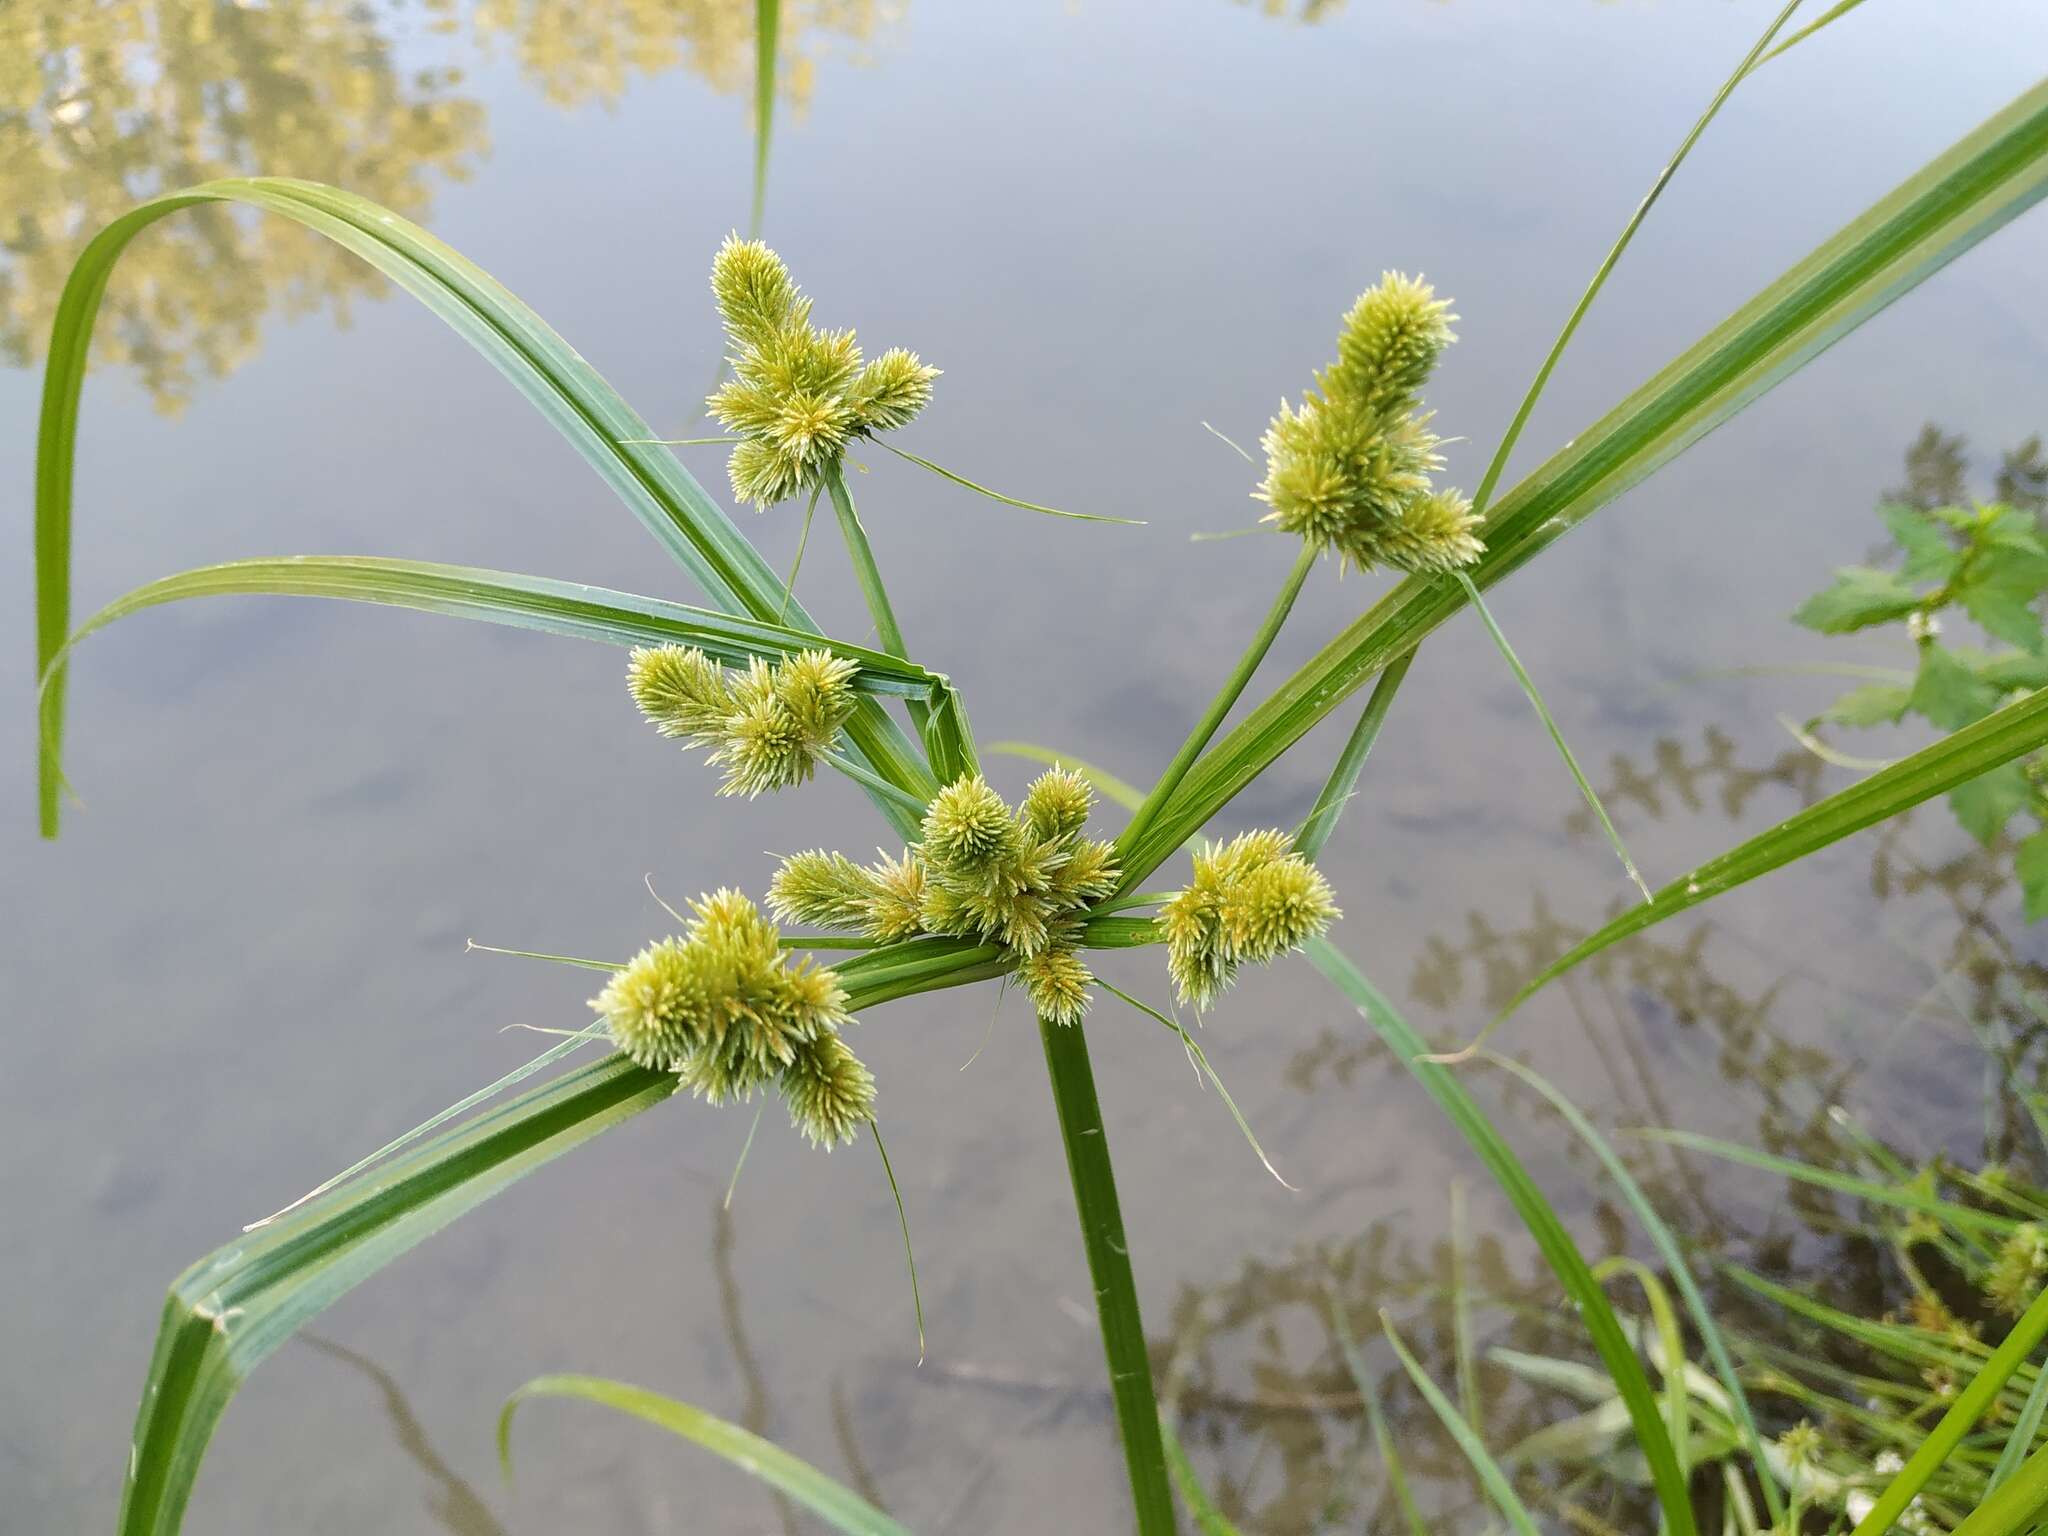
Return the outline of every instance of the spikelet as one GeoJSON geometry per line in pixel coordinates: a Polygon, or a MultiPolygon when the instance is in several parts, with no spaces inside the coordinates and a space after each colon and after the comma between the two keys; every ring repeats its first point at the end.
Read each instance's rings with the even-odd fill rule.
{"type": "Polygon", "coordinates": [[[836,974],[807,958],[793,961],[782,951],[779,933],[741,892],[723,889],[693,901],[686,935],[652,943],[616,974],[592,1004],[620,1049],[643,1066],[676,1073],[682,1085],[714,1106],[749,1098],[765,1084],[780,1083],[796,1124],[815,1145],[849,1140],[855,1127],[872,1112],[874,1081],[837,1034],[847,1019],[847,997],[836,974]]]}
{"type": "Polygon", "coordinates": [[[2048,1276],[2048,1233],[2037,1223],[2023,1223],[2007,1238],[1984,1283],[1985,1296],[1999,1312],[2016,1317],[2026,1310],[2048,1276]]]}
{"type": "Polygon", "coordinates": [[[937,371],[903,349],[892,349],[865,365],[852,330],[822,331],[810,323],[811,302],[800,294],[783,261],[764,244],[730,235],[713,263],[712,284],[728,342],[733,375],[706,402],[712,415],[739,438],[727,465],[735,496],[762,509],[819,485],[853,438],[904,426],[926,406],[937,371]]]}
{"type": "Polygon", "coordinates": [[[1088,1005],[1087,974],[1073,948],[1081,913],[1114,891],[1118,878],[1113,845],[1083,836],[1094,796],[1081,776],[1058,768],[1039,776],[1015,811],[977,774],[966,775],[943,788],[926,809],[920,846],[862,868],[840,855],[811,850],[786,859],[771,884],[770,905],[779,915],[861,933],[883,944],[927,934],[972,938],[1008,949],[1041,1011],[1063,1023],[1077,1021],[1088,1005]]]}
{"type": "Polygon", "coordinates": [[[1261,442],[1267,456],[1267,476],[1254,495],[1272,508],[1265,519],[1361,570],[1384,564],[1408,571],[1442,572],[1468,565],[1483,551],[1467,504],[1456,495],[1432,493],[1430,476],[1442,467],[1429,415],[1419,409],[1419,394],[1444,349],[1453,339],[1447,301],[1437,300],[1427,283],[1389,271],[1347,311],[1339,338],[1337,361],[1316,373],[1316,385],[1294,409],[1283,400],[1261,442]]]}
{"type": "Polygon", "coordinates": [[[822,1034],[807,1044],[780,1078],[780,1088],[794,1125],[814,1145],[830,1150],[836,1145],[851,1142],[860,1125],[872,1119],[875,1094],[874,1078],[837,1033],[822,1034]]]}
{"type": "Polygon", "coordinates": [[[1208,1008],[1233,980],[1241,963],[1267,963],[1324,931],[1339,913],[1326,879],[1293,849],[1290,837],[1276,830],[1246,832],[1223,844],[1207,844],[1196,854],[1191,882],[1162,905],[1156,922],[1168,948],[1169,970],[1181,999],[1200,1009],[1208,1008]]]}
{"type": "Polygon", "coordinates": [[[1075,950],[1066,944],[1054,944],[1020,961],[1016,973],[1026,989],[1039,1016],[1057,1025],[1070,1026],[1080,1023],[1091,1000],[1086,988],[1093,979],[1075,950]]]}
{"type": "Polygon", "coordinates": [[[721,793],[755,795],[808,781],[858,703],[852,684],[857,665],[822,650],[806,651],[771,664],[754,657],[744,671],[730,675],[696,649],[667,645],[632,652],[627,680],[635,702],[664,735],[687,738],[692,745],[713,747],[707,762],[726,768],[721,793]]]}
{"type": "Polygon", "coordinates": [[[1017,853],[1021,834],[1007,805],[979,774],[966,775],[941,789],[928,808],[922,825],[924,858],[932,870],[951,882],[962,884],[982,883],[994,878],[1017,853]]]}

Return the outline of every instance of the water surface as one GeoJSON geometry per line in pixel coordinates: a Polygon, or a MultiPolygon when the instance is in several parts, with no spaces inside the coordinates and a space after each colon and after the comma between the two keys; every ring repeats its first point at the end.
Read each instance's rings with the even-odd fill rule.
{"type": "MultiPolygon", "coordinates": [[[[464,953],[464,940],[620,957],[667,925],[649,893],[765,885],[777,849],[872,842],[881,828],[844,784],[738,805],[632,715],[616,651],[385,611],[249,599],[153,611],[89,643],[75,668],[70,775],[84,803],[55,847],[32,835],[27,518],[38,360],[63,271],[88,232],[142,194],[215,175],[272,172],[340,182],[427,224],[532,302],[656,423],[687,429],[719,360],[704,271],[751,200],[751,5],[725,0],[12,4],[0,9],[0,347],[0,473],[18,490],[1,783],[9,1028],[0,1055],[0,1282],[8,1295],[0,1457],[9,1532],[108,1529],[164,1284],[196,1255],[537,1048],[505,1025],[582,1023],[586,975],[464,953]]],[[[1338,314],[1385,267],[1426,271],[1465,318],[1431,396],[1467,487],[1586,275],[1707,96],[1767,19],[1763,6],[820,3],[790,6],[765,227],[831,323],[917,349],[947,373],[905,445],[1029,499],[1150,519],[1143,530],[1062,523],[993,506],[882,455],[855,486],[915,652],[964,687],[981,737],[1039,740],[1142,780],[1158,770],[1261,614],[1290,557],[1277,540],[1187,541],[1253,520],[1252,471],[1200,423],[1247,443],[1329,350],[1338,314]]],[[[497,1481],[489,1431],[504,1394],[545,1370],[611,1372],[746,1420],[928,1531],[1115,1530],[1121,1473],[1051,1105],[1027,1012],[984,987],[890,1006],[860,1026],[917,1241],[931,1350],[919,1369],[890,1193],[866,1149],[813,1155],[769,1113],[728,1216],[718,1206],[748,1119],[676,1103],[549,1167],[350,1296],[261,1371],[227,1416],[190,1516],[193,1532],[779,1531],[790,1518],[740,1474],[590,1409],[529,1409],[516,1491],[497,1481]]],[[[1697,674],[1756,663],[1899,656],[1794,630],[1782,616],[1879,536],[1870,508],[1926,420],[1968,433],[1980,483],[1996,450],[2048,425],[2047,225],[2032,215],[1936,278],[1500,589],[1496,605],[1654,882],[1851,781],[1796,749],[1775,722],[1831,698],[1828,679],[1697,674]]],[[[239,555],[362,551],[531,571],[690,599],[624,511],[493,373],[424,313],[300,231],[226,216],[164,223],[139,241],[109,289],[79,446],[79,611],[168,570],[239,555]]],[[[1204,1043],[1298,1196],[1272,1183],[1158,1026],[1104,1002],[1089,1023],[1150,1328],[1184,1370],[1195,1458],[1253,1530],[1357,1529],[1380,1495],[1320,1308],[1327,1276],[1362,1324],[1384,1303],[1427,1330],[1457,1180],[1488,1289],[1549,1302],[1515,1222],[1455,1134],[1318,977],[1298,965],[1244,979],[1204,1043]]],[[[1810,1147],[1831,1103],[1919,1151],[1981,1145],[1981,1067],[1963,1025],[1921,1000],[1958,957],[2015,974],[2045,958],[2011,885],[1934,809],[1721,901],[1529,1008],[1505,1039],[1609,1124],[1671,1123],[1779,1147],[1810,1147]]],[[[2033,81],[2048,35],[2037,6],[1867,7],[1747,83],[1641,236],[1531,425],[1526,468],[1863,207],[2033,81]]],[[[1628,891],[1481,627],[1463,618],[1428,643],[1326,861],[1348,913],[1337,938],[1431,1035],[1462,1039],[1519,978],[1628,891]]],[[[1786,1232],[1781,1185],[1643,1157],[1688,1227],[1739,1243],[1786,1232]]],[[[1475,1077],[1590,1248],[1619,1232],[1559,1127],[1475,1077]]],[[[1290,823],[1307,809],[1344,726],[1334,722],[1224,812],[1219,827],[1290,823]]],[[[1372,599],[1380,583],[1318,572],[1274,654],[1275,680],[1372,599]]],[[[815,540],[802,596],[836,634],[867,633],[841,554],[815,540]]],[[[789,507],[740,522],[780,566],[798,532],[789,507]]],[[[1451,1525],[1473,1519],[1452,1463],[1428,1450],[1451,1525]]],[[[1110,971],[1163,1003],[1156,955],[1110,971]]],[[[722,497],[718,449],[681,450],[722,497]]]]}

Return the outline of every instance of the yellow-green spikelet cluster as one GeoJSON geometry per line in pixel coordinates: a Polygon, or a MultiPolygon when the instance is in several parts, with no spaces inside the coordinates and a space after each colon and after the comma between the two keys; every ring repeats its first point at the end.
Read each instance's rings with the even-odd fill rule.
{"type": "Polygon", "coordinates": [[[857,665],[823,650],[806,651],[771,664],[755,657],[743,671],[729,673],[699,649],[668,645],[632,651],[627,682],[637,706],[664,735],[686,738],[691,745],[713,747],[707,762],[726,768],[721,793],[755,795],[809,781],[819,758],[830,748],[858,702],[852,683],[857,665]]]}
{"type": "Polygon", "coordinates": [[[972,937],[1000,945],[1016,956],[1018,976],[1042,1016],[1061,1024],[1077,1023],[1088,1007],[1088,975],[1075,943],[1082,913],[1113,890],[1118,876],[1111,844],[1083,836],[1094,801],[1082,776],[1056,767],[1035,780],[1014,812],[978,774],[964,776],[940,791],[926,811],[919,846],[864,867],[839,853],[812,850],[787,859],[771,882],[768,903],[780,918],[860,933],[881,943],[925,934],[972,937]]]}
{"type": "Polygon", "coordinates": [[[672,1073],[712,1105],[751,1098],[756,1089],[775,1081],[797,1126],[814,1144],[830,1146],[849,1140],[872,1114],[875,1082],[838,1033],[847,1020],[846,995],[835,973],[808,959],[793,961],[781,948],[779,932],[741,892],[723,888],[692,903],[687,934],[651,943],[616,973],[592,1004],[619,1049],[643,1066],[672,1073]]]}
{"type": "Polygon", "coordinates": [[[1210,1006],[1233,979],[1243,963],[1267,963],[1322,932],[1340,914],[1327,881],[1316,868],[1294,851],[1288,834],[1267,830],[1243,833],[1227,843],[1206,845],[1195,855],[1192,881],[1161,907],[1157,923],[1168,947],[1169,969],[1182,1000],[1202,1009],[1210,1006]]]}
{"type": "Polygon", "coordinates": [[[2048,1232],[2039,1224],[2029,1222],[2018,1226],[2005,1241],[1984,1283],[1985,1296],[1998,1311],[2015,1318],[2025,1311],[2048,1279],[2048,1232]]]}
{"type": "Polygon", "coordinates": [[[1284,401],[1261,441],[1267,456],[1267,476],[1255,496],[1271,505],[1266,520],[1363,570],[1382,564],[1409,571],[1442,572],[1468,565],[1483,551],[1469,504],[1460,494],[1433,488],[1430,476],[1442,467],[1428,413],[1420,410],[1420,393],[1444,348],[1453,340],[1448,301],[1437,300],[1428,284],[1391,271],[1358,299],[1344,318],[1336,362],[1319,371],[1297,410],[1284,401]]]}
{"type": "Polygon", "coordinates": [[[824,331],[811,324],[811,301],[801,293],[779,256],[764,243],[731,236],[724,242],[713,264],[712,284],[728,340],[733,376],[706,401],[712,416],[741,439],[728,460],[731,483],[737,498],[763,508],[818,486],[852,439],[907,425],[929,401],[938,370],[922,364],[914,353],[895,348],[866,363],[851,330],[824,331]]]}

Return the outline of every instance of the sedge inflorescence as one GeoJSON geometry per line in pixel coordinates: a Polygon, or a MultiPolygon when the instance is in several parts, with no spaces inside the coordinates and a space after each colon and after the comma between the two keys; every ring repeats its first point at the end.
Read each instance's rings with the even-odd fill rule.
{"type": "Polygon", "coordinates": [[[713,748],[706,761],[726,769],[720,793],[754,795],[807,782],[856,707],[855,663],[821,650],[805,651],[772,664],[755,657],[744,670],[731,674],[700,650],[673,645],[634,649],[629,660],[628,687],[639,709],[663,734],[713,748]]]}
{"type": "Polygon", "coordinates": [[[735,496],[762,509],[820,485],[853,439],[904,426],[926,406],[939,370],[923,364],[915,354],[897,347],[865,362],[852,330],[825,331],[811,323],[811,300],[802,295],[781,258],[764,243],[730,235],[713,261],[712,285],[729,343],[733,376],[706,401],[712,416],[740,438],[729,459],[729,473],[735,496]]]}
{"type": "Polygon", "coordinates": [[[690,904],[692,916],[685,934],[651,943],[615,974],[592,1004],[619,1049],[642,1066],[677,1074],[685,1086],[714,1105],[747,1099],[771,1081],[779,1087],[794,1124],[814,1144],[829,1147],[850,1140],[874,1110],[874,1080],[839,1034],[847,1019],[847,997],[836,974],[808,958],[792,961],[782,948],[779,932],[742,893],[723,888],[690,904]]]}
{"type": "Polygon", "coordinates": [[[941,790],[926,810],[919,845],[865,867],[839,853],[811,850],[786,859],[771,883],[767,904],[783,919],[857,933],[884,944],[924,934],[978,938],[1011,951],[1017,974],[1041,1016],[1060,1024],[1076,1024],[1088,1009],[1090,976],[1078,953],[1079,927],[1086,909],[1112,892],[1119,877],[1111,844],[1083,836],[1093,803],[1092,791],[1081,775],[1056,767],[1035,779],[1014,811],[979,774],[966,774],[941,790]]]}
{"type": "Polygon", "coordinates": [[[1268,473],[1254,495],[1272,508],[1265,519],[1363,571],[1382,564],[1411,572],[1446,572],[1473,563],[1483,551],[1469,502],[1455,491],[1434,489],[1430,476],[1443,465],[1419,395],[1442,352],[1454,339],[1448,301],[1436,299],[1428,283],[1390,271],[1344,315],[1336,362],[1319,371],[1297,409],[1283,401],[1262,439],[1268,473]]]}
{"type": "Polygon", "coordinates": [[[1233,980],[1242,963],[1263,964],[1321,934],[1340,913],[1326,878],[1293,848],[1291,837],[1276,830],[1245,832],[1225,843],[1204,845],[1194,856],[1193,879],[1160,908],[1157,925],[1168,947],[1169,970],[1182,1001],[1206,1010],[1233,980]]]}

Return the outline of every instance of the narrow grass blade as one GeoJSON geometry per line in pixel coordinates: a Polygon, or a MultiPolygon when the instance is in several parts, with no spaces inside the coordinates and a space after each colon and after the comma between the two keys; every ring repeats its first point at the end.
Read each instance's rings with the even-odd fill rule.
{"type": "MultiPolygon", "coordinates": [[[[816,626],[729,518],[671,454],[642,442],[655,435],[580,354],[488,274],[431,235],[373,202],[317,183],[278,178],[220,180],[147,201],[104,228],[84,249],[60,298],[46,363],[38,441],[35,532],[38,676],[47,671],[70,631],[70,582],[75,444],[88,347],[103,293],[119,257],[132,239],[158,220],[199,204],[232,203],[291,220],[356,254],[422,303],[494,365],[597,472],[719,610],[810,631],[816,626]]],[[[876,704],[864,699],[847,731],[874,770],[911,794],[935,789],[909,741],[876,704]]],[[[59,824],[61,778],[54,754],[43,754],[39,771],[39,815],[44,836],[55,836],[59,824]]],[[[52,741],[61,745],[65,672],[59,666],[47,690],[44,715],[52,741]]],[[[883,814],[907,837],[914,825],[896,805],[882,805],[883,814]]]]}
{"type": "Polygon", "coordinates": [[[1240,1536],[1238,1528],[1226,1518],[1201,1486],[1192,1464],[1169,1419],[1162,1410],[1161,1431],[1171,1473],[1184,1503],[1202,1536],[1240,1536]]]}
{"type": "Polygon", "coordinates": [[[573,956],[484,944],[473,939],[466,939],[464,952],[476,952],[516,958],[525,958],[601,972],[613,972],[624,968],[625,962],[573,956]]]}
{"type": "Polygon", "coordinates": [[[1601,1288],[1557,1214],[1511,1148],[1453,1072],[1424,1060],[1425,1042],[1367,977],[1329,940],[1317,937],[1304,946],[1308,959],[1348,999],[1420,1083],[1487,1166],[1581,1314],[1593,1344],[1627,1407],[1637,1440],[1645,1456],[1665,1523],[1674,1536],[1693,1536],[1695,1528],[1687,1490],[1653,1390],[1632,1345],[1601,1288]]]}
{"type": "Polygon", "coordinates": [[[1294,836],[1293,849],[1312,862],[1318,859],[1328,842],[1350,798],[1397,693],[1415,658],[1412,652],[1393,661],[1381,675],[1308,817],[1294,836]]]}
{"type": "Polygon", "coordinates": [[[913,1302],[918,1343],[918,1365],[922,1365],[926,1348],[924,1319],[909,1228],[901,1192],[876,1122],[870,1117],[869,1126],[897,1209],[904,1246],[913,1302]]]}
{"type": "MultiPolygon", "coordinates": [[[[187,1270],[172,1286],[142,1400],[119,1529],[122,1536],[175,1536],[212,1434],[239,1384],[284,1340],[340,1297],[425,1239],[534,1168],[676,1093],[679,1080],[615,1055],[558,1077],[438,1133],[234,1240],[187,1270]]],[[[943,939],[890,946],[863,954],[837,968],[855,1011],[903,996],[1000,975],[1003,962],[992,948],[943,939]]]]}
{"type": "Polygon", "coordinates": [[[1776,58],[1863,4],[1863,0],[1838,0],[1827,11],[1810,23],[1794,32],[1749,67],[1753,69],[1776,58]]]}
{"type": "Polygon", "coordinates": [[[1569,343],[1639,229],[1690,152],[1742,79],[1767,57],[1765,50],[1797,9],[1802,0],[1789,0],[1726,80],[1660,172],[1594,274],[1535,375],[1485,471],[1473,501],[1474,510],[1482,515],[1490,504],[1492,494],[1536,404],[1569,343]]]}
{"type": "MultiPolygon", "coordinates": [[[[1314,547],[1305,542],[1261,624],[1234,667],[1165,770],[1139,806],[1118,841],[1119,850],[1141,840],[1244,691],[1284,624],[1317,557],[1314,547]]],[[[1118,893],[1135,887],[1137,881],[1127,877],[1119,884],[1118,893]]]]}
{"type": "MultiPolygon", "coordinates": [[[[836,463],[827,471],[825,485],[834,506],[848,555],[874,624],[883,651],[906,660],[909,653],[871,546],[856,509],[841,466],[836,463]]],[[[926,741],[928,755],[934,760],[963,751],[958,742],[947,742],[943,751],[934,752],[929,739],[933,728],[931,708],[921,701],[909,705],[912,722],[926,741]]],[[[929,803],[936,786],[929,792],[920,791],[919,808],[929,803]]]]}
{"type": "Polygon", "coordinates": [[[1470,578],[1461,572],[1456,577],[1481,618],[1494,643],[1538,715],[1591,812],[1598,821],[1631,882],[1637,887],[1646,903],[1652,899],[1651,892],[1589,779],[1585,775],[1536,685],[1505,636],[1470,578]]]}
{"type": "Polygon", "coordinates": [[[1988,1497],[1953,1530],[1952,1536],[2029,1536],[2039,1530],[2039,1519],[2044,1508],[2048,1508],[2048,1448],[2043,1448],[2027,1460],[2011,1480],[1989,1492],[1988,1497]]]}
{"type": "Polygon", "coordinates": [[[1549,1102],[1598,1159],[1623,1196],[1678,1289],[1730,1401],[1753,1467],[1762,1485],[1772,1523],[1783,1521],[1783,1503],[1750,1405],[1726,1340],[1707,1304],[1674,1233],[1612,1147],[1570,1099],[1544,1077],[1521,1063],[1489,1051],[1485,1058],[1529,1085],[1549,1102]]]}
{"type": "Polygon", "coordinates": [[[1665,1380],[1669,1432],[1681,1474],[1689,1474],[1691,1462],[1689,1447],[1689,1397],[1685,1376],[1686,1359],[1676,1315],[1664,1286],[1653,1271],[1630,1256],[1620,1255],[1604,1260],[1592,1268],[1596,1279],[1603,1281],[1620,1272],[1635,1278],[1649,1305],[1662,1356],[1661,1369],[1665,1380]]]}
{"type": "MultiPolygon", "coordinates": [[[[1482,591],[1497,583],[1891,302],[2037,202],[2048,189],[2048,82],[2025,93],[1812,252],[1500,498],[1488,511],[1486,552],[1469,574],[1482,591]]],[[[1125,869],[1140,879],[1320,720],[1397,656],[1407,653],[1466,604],[1463,589],[1434,577],[1405,579],[1313,657],[1198,761],[1141,845],[1125,849],[1125,869]]]]}
{"type": "Polygon", "coordinates": [[[824,487],[814,487],[808,499],[799,537],[799,541],[785,585],[787,596],[793,598],[797,581],[813,524],[815,512],[824,487]]]}
{"type": "Polygon", "coordinates": [[[1410,1491],[1397,1448],[1387,1426],[1377,1387],[1339,1301],[1333,1294],[1329,1299],[1330,1314],[1345,1362],[1365,1407],[1374,1441],[1391,1490],[1401,1511],[1410,1536],[1429,1536],[1429,1531],[1410,1491]]]}
{"type": "Polygon", "coordinates": [[[1234,451],[1248,464],[1256,464],[1253,456],[1235,441],[1205,420],[1199,424],[1209,433],[1234,451]]]}
{"type": "Polygon", "coordinates": [[[907,1529],[815,1467],[752,1432],[698,1408],[652,1391],[610,1379],[580,1375],[549,1375],[527,1382],[508,1399],[498,1419],[498,1445],[508,1479],[511,1474],[510,1437],[514,1415],[521,1404],[536,1398],[570,1398],[593,1402],[666,1430],[709,1451],[813,1512],[835,1530],[850,1536],[909,1536],[907,1529]]]}
{"type": "Polygon", "coordinates": [[[2014,1427],[1986,1484],[1986,1493],[1994,1491],[2012,1475],[2033,1446],[2042,1422],[2044,1410],[2048,1410],[2048,1369],[2038,1372],[2014,1427]]]}
{"type": "Polygon", "coordinates": [[[1103,1122],[1082,1025],[1062,1026],[1040,1019],[1040,1033],[1095,1296],[1114,1409],[1124,1452],[1139,1536],[1173,1536],[1175,1516],[1151,1368],[1103,1122]]]}
{"type": "Polygon", "coordinates": [[[122,1536],[175,1536],[213,1430],[238,1386],[275,1348],[334,1301],[425,1238],[542,1163],[672,1095],[678,1080],[613,1056],[553,1080],[430,1140],[203,1259],[174,1282],[166,1307],[136,1426],[119,1527],[122,1536]]]}
{"type": "Polygon", "coordinates": [[[1539,1536],[1535,1522],[1478,1435],[1410,1353],[1385,1310],[1380,1313],[1384,1333],[1405,1371],[1473,1468],[1487,1494],[1514,1531],[1523,1536],[1539,1536]]]}
{"type": "Polygon", "coordinates": [[[825,650],[860,666],[852,685],[864,693],[913,699],[930,698],[941,679],[897,657],[779,625],[583,584],[462,566],[356,556],[301,556],[239,561],[193,569],[144,584],[99,610],[66,641],[50,664],[61,667],[79,641],[113,623],[150,608],[188,599],[236,595],[308,596],[398,607],[620,645],[685,644],[729,666],[757,658],[775,660],[806,650],[825,650]]]}
{"type": "Polygon", "coordinates": [[[1637,1133],[1648,1139],[1699,1152],[1882,1205],[1926,1213],[1965,1230],[2005,1235],[2018,1228],[2019,1221],[1940,1199],[1909,1184],[1885,1185],[1691,1132],[1666,1129],[1648,1129],[1637,1133]]]}
{"type": "Polygon", "coordinates": [[[1245,1139],[1268,1173],[1285,1188],[1299,1194],[1299,1189],[1283,1177],[1263,1150],[1245,1118],[1199,1045],[1179,1022],[1097,976],[1096,983],[1134,1008],[1176,1032],[1190,1058],[1207,1078],[1225,1104],[1245,1139]]]}
{"type": "Polygon", "coordinates": [[[1517,992],[1495,1020],[1496,1025],[1542,987],[1619,941],[1936,796],[2048,743],[2048,693],[2037,693],[2020,700],[1805,809],[1657,891],[1647,904],[1630,908],[1543,969],[1517,992]]]}
{"type": "MultiPolygon", "coordinates": [[[[2048,1290],[2041,1292],[1990,1357],[1956,1396],[1954,1402],[1852,1532],[1852,1536],[1878,1536],[1890,1530],[1926,1483],[1991,1406],[2006,1383],[2048,1334],[2048,1290]]],[[[2038,1500],[2043,1468],[2048,1468],[2048,1452],[2031,1457],[2020,1474],[1987,1501],[1986,1509],[1995,1507],[1992,1519],[1977,1526],[1971,1536],[2014,1530],[2014,1524],[2000,1523],[2032,1497],[2038,1500]]],[[[1957,1535],[1971,1526],[1967,1519],[1957,1535]]]]}
{"type": "Polygon", "coordinates": [[[603,1035],[608,1026],[601,1020],[580,1031],[569,1033],[568,1037],[487,1086],[472,1093],[390,1141],[273,1214],[243,1227],[244,1233],[253,1232],[272,1223],[401,1150],[423,1136],[603,1035]]]}
{"type": "Polygon", "coordinates": [[[1450,1280],[1456,1381],[1464,1417],[1477,1429],[1483,1432],[1484,1422],[1479,1402],[1476,1361],[1472,1335],[1470,1300],[1464,1277],[1465,1197],[1463,1180],[1454,1178],[1450,1187],[1450,1280]]]}
{"type": "Polygon", "coordinates": [[[1145,526],[1144,520],[1105,515],[1074,512],[1010,497],[973,481],[921,456],[877,439],[878,445],[898,456],[966,489],[1003,504],[1066,519],[1135,526],[1145,526]]]}

